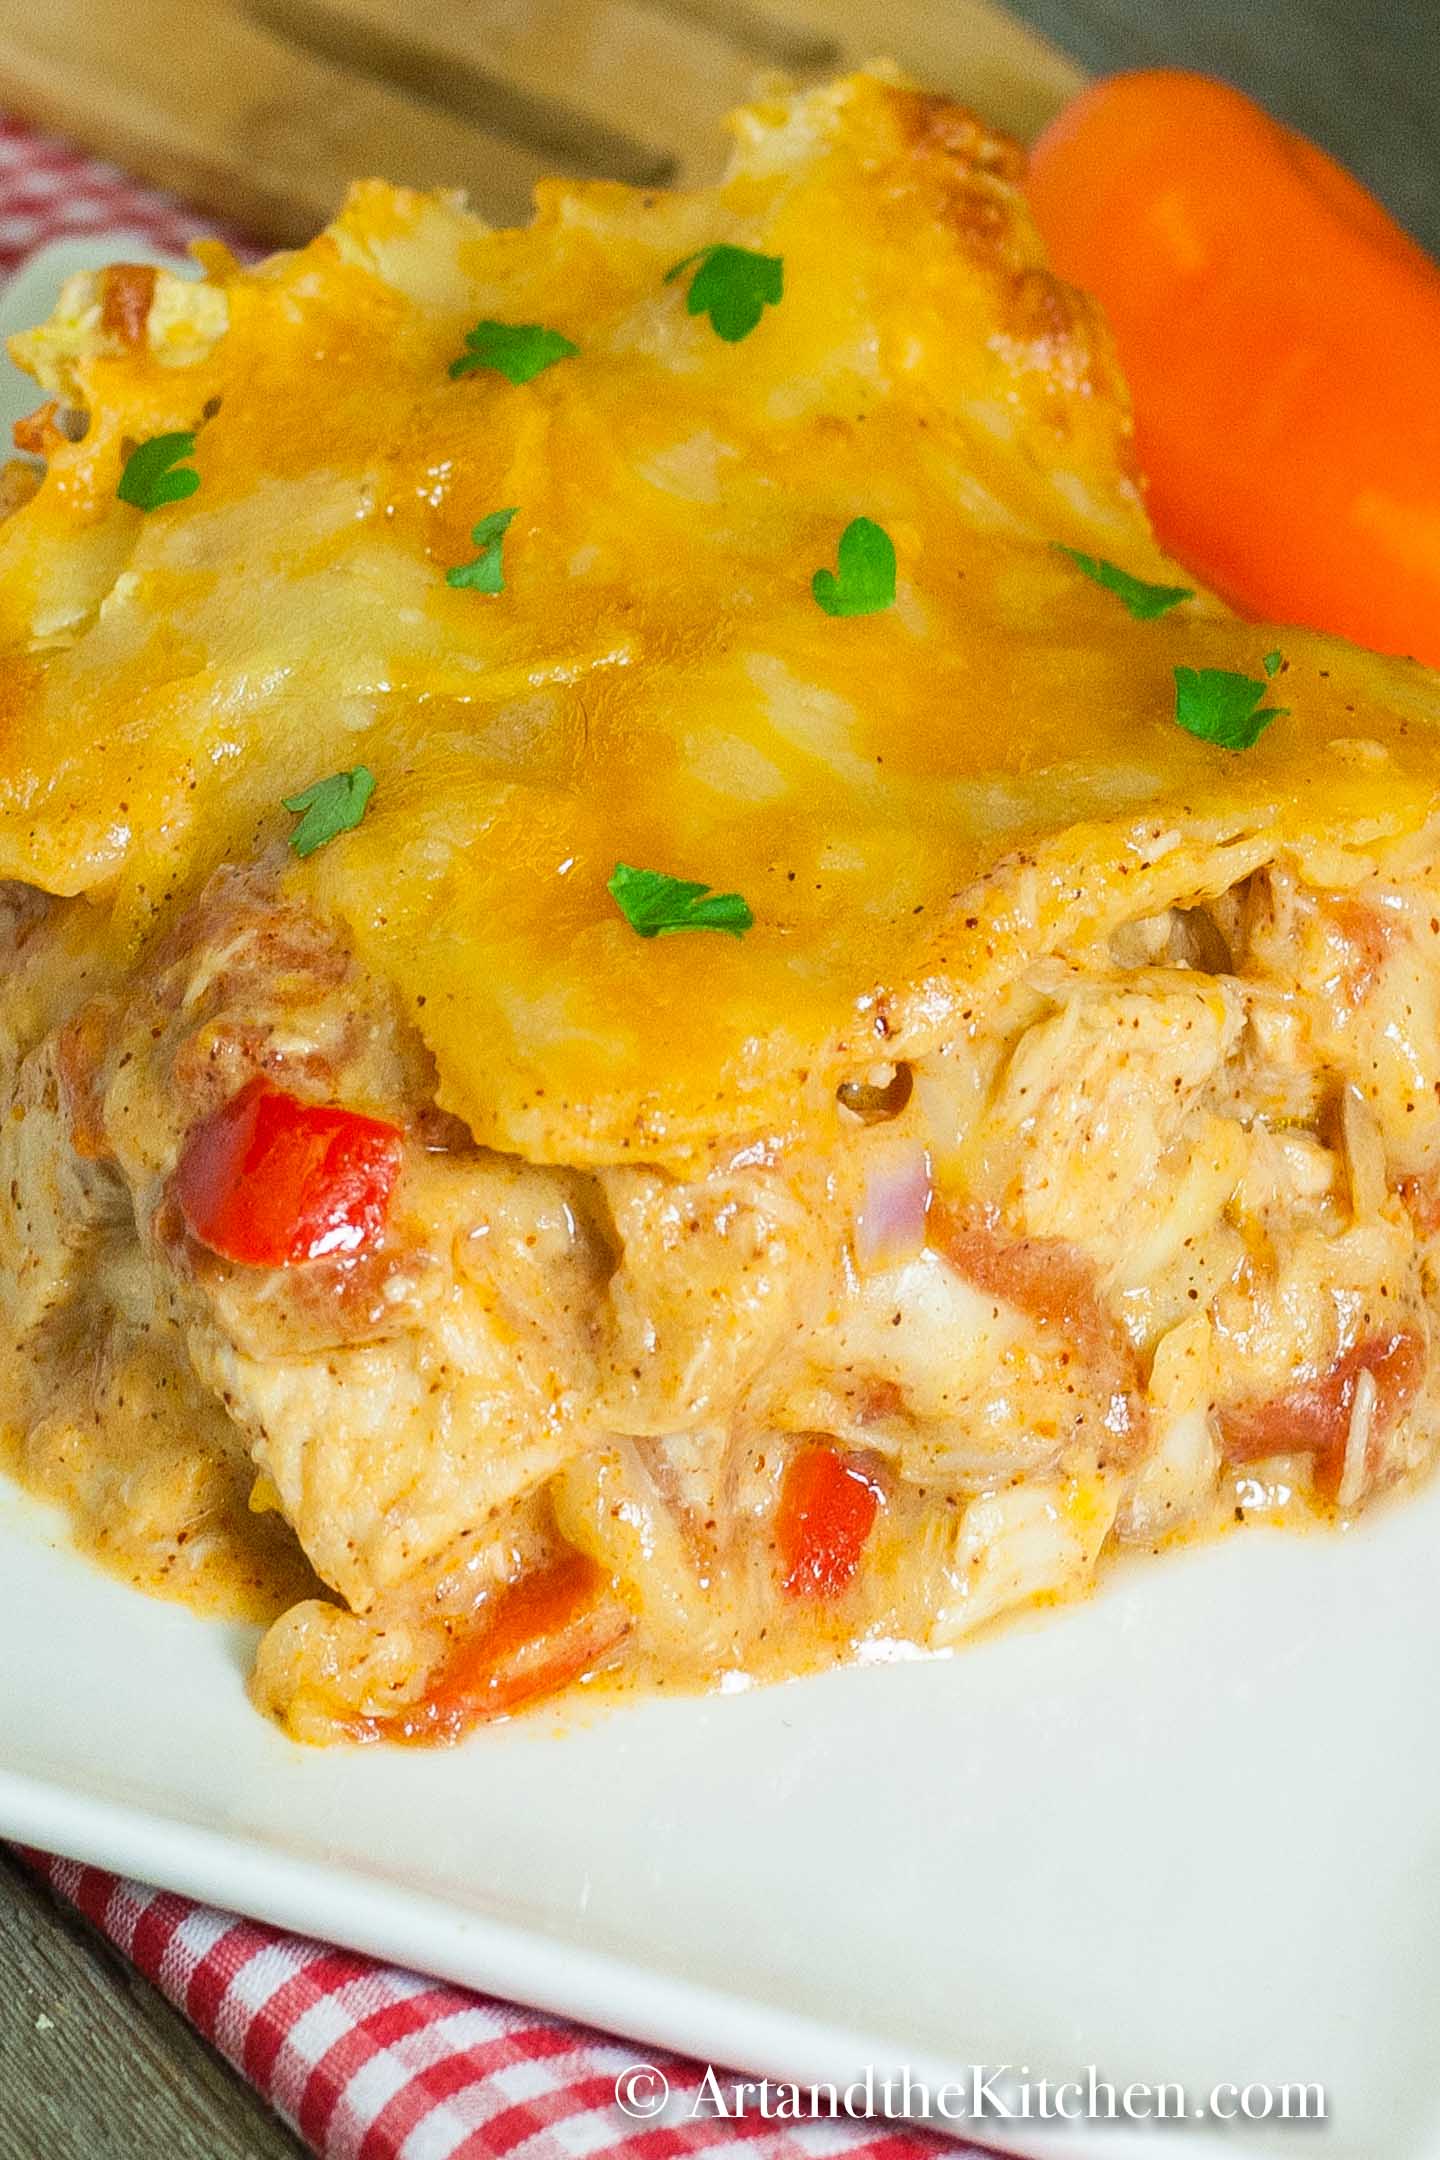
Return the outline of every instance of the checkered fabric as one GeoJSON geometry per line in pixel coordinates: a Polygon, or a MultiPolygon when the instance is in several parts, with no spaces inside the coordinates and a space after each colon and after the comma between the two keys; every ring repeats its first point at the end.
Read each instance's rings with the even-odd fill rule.
{"type": "Polygon", "coordinates": [[[141,232],[158,252],[182,252],[193,238],[217,235],[248,255],[256,251],[242,236],[197,215],[173,196],[139,185],[116,168],[90,158],[60,140],[34,133],[12,118],[0,114],[0,273],[11,269],[36,249],[59,239],[121,230],[141,232]]]}
{"type": "Polygon", "coordinates": [[[21,1857],[96,1925],[234,2065],[323,2160],[495,2160],[522,2152],[525,2160],[670,2160],[711,2151],[742,2160],[984,2160],[975,2147],[904,2129],[844,2121],[763,2126],[689,2113],[703,2076],[701,2066],[297,1937],[74,1863],[27,1851],[21,1857]],[[653,2122],[631,2120],[617,2101],[617,2083],[640,2064],[665,2076],[671,2097],[653,2122]]]}
{"type": "MultiPolygon", "coordinates": [[[[669,2160],[718,2148],[736,2160],[919,2160],[978,2151],[919,2133],[845,2122],[757,2129],[707,2116],[685,2119],[703,2074],[699,2066],[288,1934],[73,1862],[29,1851],[26,1862],[97,1925],[325,2160],[495,2160],[522,2152],[525,2160],[669,2160]],[[672,2101],[653,2122],[631,2120],[616,2102],[617,2079],[643,2061],[669,2079],[672,2101]]],[[[173,198],[138,185],[116,170],[0,115],[0,273],[54,239],[121,229],[141,232],[157,250],[173,251],[216,228],[173,198]]],[[[239,252],[254,253],[240,235],[220,232],[239,252]]]]}

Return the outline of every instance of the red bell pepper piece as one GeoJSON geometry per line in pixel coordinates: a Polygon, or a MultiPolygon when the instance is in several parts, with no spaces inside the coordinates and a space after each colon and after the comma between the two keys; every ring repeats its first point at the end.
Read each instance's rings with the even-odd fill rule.
{"type": "Polygon", "coordinates": [[[352,1730],[352,1737],[413,1745],[452,1744],[480,1723],[507,1716],[537,1700],[555,1694],[611,1659],[632,1630],[631,1616],[598,1563],[576,1550],[566,1550],[497,1591],[486,1603],[478,1629],[452,1652],[421,1701],[401,1711],[367,1719],[352,1730]]]}
{"type": "Polygon", "coordinates": [[[259,1076],[188,1134],[175,1172],[174,1190],[190,1233],[212,1251],[244,1265],[278,1267],[360,1250],[381,1234],[402,1156],[403,1137],[399,1127],[337,1106],[306,1104],[259,1076]]]}
{"type": "Polygon", "coordinates": [[[865,1470],[827,1444],[816,1442],[803,1445],[792,1458],[785,1475],[775,1521],[785,1592],[798,1597],[834,1597],[850,1585],[881,1503],[881,1488],[865,1470]]]}

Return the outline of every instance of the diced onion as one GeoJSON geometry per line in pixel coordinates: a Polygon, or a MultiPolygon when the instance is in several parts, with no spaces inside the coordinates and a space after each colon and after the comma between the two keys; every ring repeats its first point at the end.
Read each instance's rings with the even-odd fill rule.
{"type": "Polygon", "coordinates": [[[1352,1212],[1356,1219],[1373,1218],[1379,1213],[1387,1194],[1387,1170],[1383,1140],[1373,1112],[1352,1084],[1344,1089],[1341,1100],[1341,1124],[1350,1185],[1352,1212]]]}
{"type": "Polygon", "coordinates": [[[853,1226],[856,1263],[863,1275],[904,1260],[923,1249],[933,1189],[932,1167],[928,1151],[917,1143],[883,1157],[869,1173],[853,1226]]]}
{"type": "Polygon", "coordinates": [[[1373,1372],[1363,1367],[1357,1375],[1337,1500],[1342,1509],[1354,1508],[1364,1495],[1369,1464],[1370,1445],[1378,1398],[1378,1387],[1373,1372]]]}

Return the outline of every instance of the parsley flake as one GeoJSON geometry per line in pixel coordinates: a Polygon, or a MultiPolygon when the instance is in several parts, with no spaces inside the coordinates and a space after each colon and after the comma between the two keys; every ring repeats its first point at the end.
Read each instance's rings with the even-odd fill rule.
{"type": "Polygon", "coordinates": [[[667,874],[619,863],[606,886],[628,923],[641,937],[648,938],[690,930],[717,930],[738,938],[753,926],[754,917],[748,904],[738,893],[717,893],[705,884],[677,879],[667,874]]]}
{"type": "Polygon", "coordinates": [[[888,533],[874,521],[862,516],[851,521],[840,537],[837,554],[838,573],[822,567],[812,577],[812,592],[816,603],[831,616],[861,616],[883,611],[893,605],[896,597],[896,554],[888,533]]]}
{"type": "Polygon", "coordinates": [[[509,324],[485,318],[465,334],[465,351],[450,364],[449,373],[452,380],[482,369],[500,372],[512,385],[527,383],[563,358],[577,355],[579,347],[559,332],[537,324],[509,324]]]}
{"type": "Polygon", "coordinates": [[[147,512],[172,502],[183,500],[196,492],[201,484],[198,472],[180,462],[194,455],[196,438],[194,431],[177,431],[156,436],[138,444],[127,459],[116,491],[118,499],[147,512]]]}
{"type": "Polygon", "coordinates": [[[1273,678],[1283,664],[1283,654],[1280,649],[1276,648],[1264,656],[1262,663],[1267,678],[1273,678]]]}
{"type": "Polygon", "coordinates": [[[777,305],[783,297],[783,259],[725,243],[711,245],[674,264],[664,275],[667,285],[697,265],[687,293],[687,312],[692,316],[708,313],[714,330],[725,342],[739,342],[759,324],[765,305],[777,305]]]}
{"type": "Polygon", "coordinates": [[[1094,557],[1060,543],[1052,543],[1055,551],[1065,556],[1087,577],[1119,598],[1133,617],[1140,620],[1153,620],[1194,595],[1193,589],[1158,584],[1139,579],[1106,559],[1094,557]]]}
{"type": "Polygon", "coordinates": [[[374,776],[364,765],[323,778],[297,795],[284,799],[283,807],[300,818],[300,822],[290,836],[289,845],[303,859],[339,835],[360,825],[375,787],[374,776]]]}
{"type": "Polygon", "coordinates": [[[499,594],[503,589],[502,547],[504,535],[517,510],[517,505],[494,512],[480,521],[472,528],[472,541],[480,552],[472,562],[451,568],[446,574],[446,582],[450,587],[471,589],[486,594],[499,594]]]}
{"type": "Polygon", "coordinates": [[[1260,702],[1267,694],[1267,683],[1227,670],[1175,667],[1175,718],[1180,726],[1201,739],[1235,752],[1253,747],[1267,726],[1289,709],[1260,707],[1260,702]]]}

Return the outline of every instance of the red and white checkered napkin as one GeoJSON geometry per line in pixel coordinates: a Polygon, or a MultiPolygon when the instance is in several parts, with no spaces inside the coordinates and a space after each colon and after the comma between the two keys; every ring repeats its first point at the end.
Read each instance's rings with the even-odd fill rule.
{"type": "MultiPolygon", "coordinates": [[[[651,2126],[628,2120],[615,2101],[616,2076],[642,2059],[662,2068],[677,2096],[698,2091],[701,2067],[297,1937],[68,1861],[28,1852],[27,1862],[99,1927],[325,2160],[495,2160],[525,2147],[526,2160],[661,2160],[720,2147],[737,2160],[921,2160],[976,2151],[917,2133],[846,2122],[752,2130],[712,2116],[686,2122],[684,2097],[651,2126]]],[[[118,171],[0,115],[0,274],[51,241],[79,234],[137,230],[162,252],[218,229],[173,198],[138,185],[118,171]]]]}
{"type": "Polygon", "coordinates": [[[115,167],[92,159],[60,140],[34,133],[12,118],[0,114],[0,272],[11,270],[36,249],[58,240],[122,230],[142,233],[157,252],[181,253],[193,238],[216,235],[233,243],[237,236],[194,213],[173,196],[139,185],[115,167]]]}

